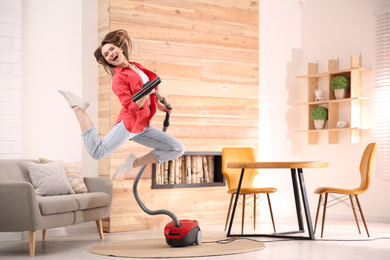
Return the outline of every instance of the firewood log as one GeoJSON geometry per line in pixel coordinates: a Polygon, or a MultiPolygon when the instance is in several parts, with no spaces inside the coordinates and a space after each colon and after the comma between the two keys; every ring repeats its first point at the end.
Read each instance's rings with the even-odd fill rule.
{"type": "Polygon", "coordinates": [[[156,163],[155,166],[156,170],[155,174],[156,178],[156,183],[157,185],[161,185],[161,180],[162,178],[160,168],[160,164],[156,163]]]}
{"type": "Polygon", "coordinates": [[[208,167],[207,158],[206,156],[202,156],[203,171],[204,175],[204,181],[205,183],[209,183],[210,182],[209,173],[208,167]]]}
{"type": "Polygon", "coordinates": [[[197,183],[203,183],[204,181],[203,171],[202,162],[202,157],[200,156],[196,156],[196,169],[197,179],[197,183]]]}
{"type": "Polygon", "coordinates": [[[191,178],[191,183],[197,183],[197,169],[196,156],[191,156],[191,173],[192,171],[191,178]]]}
{"type": "Polygon", "coordinates": [[[181,167],[181,160],[180,158],[176,158],[175,161],[175,171],[177,184],[182,184],[182,180],[181,167]]]}
{"type": "Polygon", "coordinates": [[[186,176],[186,166],[185,162],[186,162],[185,156],[181,156],[183,157],[180,157],[181,161],[181,166],[182,182],[183,184],[187,183],[186,176]]]}
{"type": "Polygon", "coordinates": [[[191,169],[191,156],[185,156],[186,164],[185,162],[186,166],[186,183],[188,183],[188,184],[192,182],[191,171],[192,167],[191,169]]]}
{"type": "Polygon", "coordinates": [[[169,161],[169,184],[175,184],[175,171],[174,160],[170,160],[172,161],[169,161]]]}
{"type": "Polygon", "coordinates": [[[163,162],[164,176],[164,184],[169,184],[169,176],[168,174],[169,162],[163,162]]]}

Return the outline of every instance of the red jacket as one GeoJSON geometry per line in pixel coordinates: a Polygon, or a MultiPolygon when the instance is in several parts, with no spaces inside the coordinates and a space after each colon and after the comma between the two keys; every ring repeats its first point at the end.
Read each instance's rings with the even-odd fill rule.
{"type": "MultiPolygon", "coordinates": [[[[142,88],[143,84],[141,77],[132,69],[128,67],[115,67],[114,70],[115,73],[112,79],[112,89],[118,98],[123,108],[120,112],[116,124],[123,120],[125,126],[128,131],[132,133],[137,133],[141,132],[149,125],[152,118],[156,112],[158,99],[154,94],[149,96],[151,102],[150,107],[146,100],[140,109],[132,100],[132,96],[142,88]]],[[[149,78],[150,82],[158,76],[156,74],[146,69],[138,63],[132,62],[135,65],[145,73],[149,78]]]]}

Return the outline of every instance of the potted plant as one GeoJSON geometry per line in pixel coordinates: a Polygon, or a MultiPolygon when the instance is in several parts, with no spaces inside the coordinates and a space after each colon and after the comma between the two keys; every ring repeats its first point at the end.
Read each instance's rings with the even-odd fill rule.
{"type": "Polygon", "coordinates": [[[350,78],[342,75],[341,75],[334,77],[331,83],[332,90],[334,90],[334,92],[336,99],[341,99],[346,97],[347,96],[347,92],[350,88],[350,78]]]}
{"type": "Polygon", "coordinates": [[[320,106],[314,108],[311,113],[311,119],[314,120],[314,125],[316,129],[324,129],[326,122],[327,119],[328,121],[328,110],[326,107],[322,107],[320,106]]]}

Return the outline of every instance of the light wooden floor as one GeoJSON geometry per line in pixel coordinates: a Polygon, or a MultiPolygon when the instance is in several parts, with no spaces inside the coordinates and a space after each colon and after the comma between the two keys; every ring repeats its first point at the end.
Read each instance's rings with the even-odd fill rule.
{"type": "MultiPolygon", "coordinates": [[[[365,233],[359,234],[354,221],[336,221],[327,219],[324,239],[320,239],[318,233],[315,241],[289,240],[281,240],[265,238],[256,238],[266,244],[265,249],[255,252],[237,255],[214,257],[202,257],[201,260],[240,260],[263,259],[282,260],[289,259],[310,260],[314,259],[319,260],[365,259],[374,260],[390,259],[390,223],[378,223],[368,222],[371,237],[367,238],[365,233]],[[388,239],[379,239],[384,237],[388,239]]],[[[46,241],[42,241],[39,236],[37,237],[36,254],[34,258],[29,258],[28,240],[0,243],[0,259],[36,259],[42,260],[95,259],[110,259],[114,260],[131,259],[95,255],[90,253],[89,249],[97,244],[118,241],[139,239],[156,238],[164,239],[162,230],[152,230],[116,233],[105,233],[105,239],[101,242],[93,222],[87,224],[77,225],[67,229],[67,234],[57,234],[49,230],[46,241]]],[[[224,238],[223,225],[201,227],[204,236],[224,238]]],[[[278,231],[285,231],[294,229],[294,222],[279,223],[275,223],[278,231]]],[[[259,225],[260,232],[267,232],[273,227],[269,222],[259,225]]],[[[247,223],[245,232],[252,232],[251,223],[247,223]]],[[[233,233],[239,232],[239,224],[234,227],[233,233]]]]}

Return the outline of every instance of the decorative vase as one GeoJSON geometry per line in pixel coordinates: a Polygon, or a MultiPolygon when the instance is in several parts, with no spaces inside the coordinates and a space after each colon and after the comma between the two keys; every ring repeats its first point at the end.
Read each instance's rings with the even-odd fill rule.
{"type": "Polygon", "coordinates": [[[345,120],[339,120],[337,123],[337,127],[340,128],[344,128],[348,126],[348,122],[345,120]]]}
{"type": "Polygon", "coordinates": [[[325,128],[326,120],[314,120],[314,123],[315,129],[323,129],[325,128]]]}
{"type": "Polygon", "coordinates": [[[346,98],[347,94],[347,90],[345,89],[335,89],[334,92],[336,99],[341,99],[346,98]]]}

